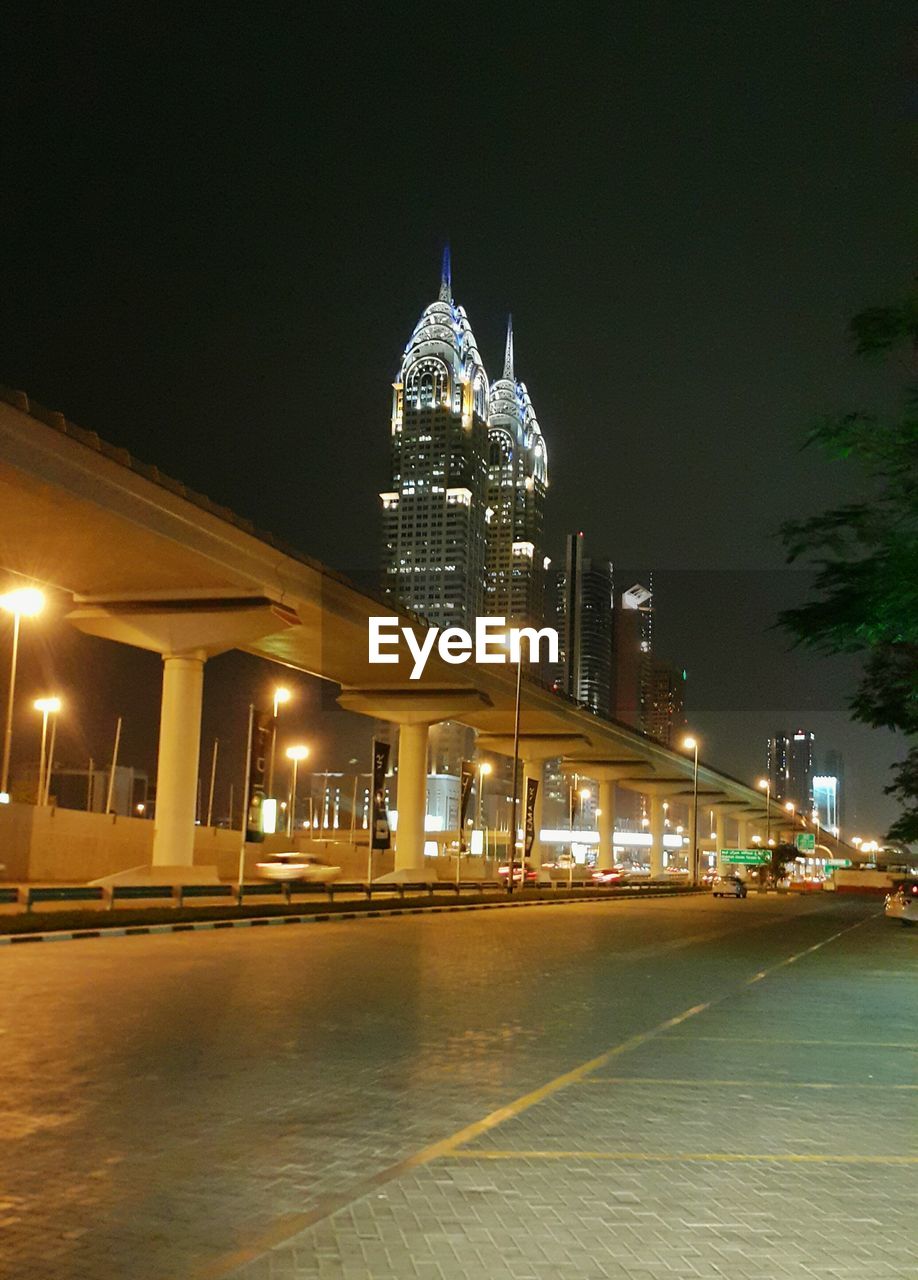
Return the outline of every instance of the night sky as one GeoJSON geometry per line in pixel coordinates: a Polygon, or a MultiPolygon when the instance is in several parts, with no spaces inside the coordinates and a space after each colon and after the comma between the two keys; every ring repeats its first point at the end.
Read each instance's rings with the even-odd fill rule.
{"type": "MultiPolygon", "coordinates": [[[[906,3],[642,3],[595,7],[496,6],[486,13],[432,6],[270,5],[191,14],[124,6],[99,19],[63,6],[23,6],[4,31],[1,378],[328,563],[355,572],[378,562],[378,490],[386,486],[390,385],[412,327],[437,290],[441,244],[452,243],[454,296],[467,310],[490,376],[499,375],[506,312],[513,310],[518,374],[528,384],[550,451],[549,550],[558,555],[565,531],[584,529],[589,552],[614,559],[623,588],[651,566],[656,571],[659,651],[689,668],[688,717],[712,763],[751,780],[761,771],[764,736],[782,726],[815,728],[818,750],[841,749],[849,772],[848,820],[876,835],[896,812],[880,791],[901,744],[890,735],[848,725],[844,704],[856,681],[856,663],[790,654],[773,618],[807,591],[802,575],[784,570],[775,530],[784,518],[848,498],[863,486],[855,470],[799,448],[814,414],[890,400],[894,386],[850,360],[843,326],[859,308],[894,298],[914,273],[914,6],[906,3]]],[[[82,689],[82,726],[70,743],[74,756],[105,741],[113,714],[126,714],[128,762],[152,767],[158,661],[65,637],[62,623],[25,657],[25,691],[51,677],[82,689]]],[[[217,730],[271,673],[237,654],[209,667],[205,735],[217,730]]],[[[301,699],[302,731],[316,705],[301,699]]]]}

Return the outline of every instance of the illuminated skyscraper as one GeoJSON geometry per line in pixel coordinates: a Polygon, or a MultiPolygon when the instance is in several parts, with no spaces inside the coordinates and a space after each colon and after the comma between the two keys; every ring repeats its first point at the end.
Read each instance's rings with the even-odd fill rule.
{"type": "Polygon", "coordinates": [[[543,511],[548,482],[546,446],[525,384],[516,379],[514,368],[513,320],[508,321],[503,376],[492,384],[490,397],[487,502],[487,569],[486,600],[488,614],[531,624],[541,623],[543,607],[543,511]]]}
{"type": "Polygon", "coordinates": [[[489,384],[466,313],[452,298],[449,251],[445,251],[438,299],[425,309],[408,342],[393,390],[391,425],[391,488],[382,493],[384,545],[384,594],[440,625],[465,624],[483,611],[486,579],[486,513],[487,509],[489,384]]]}
{"type": "Polygon", "coordinates": [[[508,325],[503,376],[490,386],[465,310],[453,300],[449,252],[445,251],[438,299],[425,309],[408,342],[393,390],[391,425],[391,486],[382,495],[384,543],[383,567],[385,595],[441,625],[466,624],[482,613],[529,623],[541,622],[543,594],[543,513],[547,484],[547,450],[526,386],[515,377],[512,325],[508,325]]]}
{"type": "Polygon", "coordinates": [[[547,623],[557,628],[560,640],[559,664],[549,675],[555,689],[597,714],[608,716],[612,714],[613,692],[613,567],[611,561],[586,558],[583,554],[584,536],[580,532],[566,536],[564,569],[552,573],[547,623]]]}

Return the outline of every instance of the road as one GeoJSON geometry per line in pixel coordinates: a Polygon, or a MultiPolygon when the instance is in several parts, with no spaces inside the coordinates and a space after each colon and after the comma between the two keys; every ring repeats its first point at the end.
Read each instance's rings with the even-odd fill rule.
{"type": "Polygon", "coordinates": [[[716,900],[706,897],[556,905],[209,933],[51,943],[11,948],[0,957],[5,1153],[0,1190],[0,1272],[20,1280],[168,1280],[459,1277],[723,1277],[746,1280],[827,1276],[858,1280],[911,1275],[909,1202],[916,1175],[915,933],[883,920],[877,902],[823,896],[716,900]]]}

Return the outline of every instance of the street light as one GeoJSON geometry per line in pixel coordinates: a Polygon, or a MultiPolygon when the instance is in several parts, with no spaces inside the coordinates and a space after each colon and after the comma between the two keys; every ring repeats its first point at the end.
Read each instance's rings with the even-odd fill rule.
{"type": "Polygon", "coordinates": [[[490,776],[493,770],[493,766],[488,761],[480,761],[478,768],[477,824],[478,829],[482,832],[482,856],[485,855],[483,828],[482,820],[483,814],[483,781],[486,776],[490,776]]]}
{"type": "Polygon", "coordinates": [[[683,741],[683,747],[688,750],[692,750],[694,758],[693,767],[692,835],[692,848],[691,881],[693,885],[697,884],[698,863],[697,844],[697,804],[698,782],[698,756],[699,744],[697,739],[693,736],[686,736],[683,741]]]}
{"type": "Polygon", "coordinates": [[[49,717],[53,715],[55,718],[52,729],[51,752],[53,757],[53,748],[56,731],[56,717],[62,706],[60,698],[53,696],[38,699],[33,703],[34,709],[42,713],[42,730],[38,782],[36,804],[41,805],[47,804],[47,794],[50,783],[50,773],[51,761],[48,762],[46,777],[46,751],[47,733],[49,717]]]}
{"type": "Polygon", "coordinates": [[[274,797],[274,780],[278,713],[280,706],[288,702],[291,698],[291,692],[286,687],[275,687],[273,702],[273,712],[272,733],[266,794],[270,797],[274,797]]]}
{"type": "Polygon", "coordinates": [[[758,788],[766,790],[766,843],[771,845],[770,834],[770,804],[771,784],[770,779],[760,779],[758,783],[758,788]]]}
{"type": "MultiPolygon", "coordinates": [[[[522,660],[522,644],[517,640],[516,663],[517,667],[516,676],[514,719],[514,739],[512,789],[509,841],[508,876],[508,896],[513,894],[514,865],[516,854],[518,796],[518,783],[522,660]]],[[[520,885],[521,889],[525,887],[525,859],[521,856],[521,876],[520,885]]],[[[512,661],[512,645],[510,645],[510,656],[512,661]]]]}
{"type": "Polygon", "coordinates": [[[14,695],[17,665],[20,623],[22,617],[36,617],[44,606],[45,598],[37,588],[18,588],[0,596],[0,608],[13,615],[14,620],[11,668],[6,716],[2,763],[0,770],[0,803],[9,803],[10,798],[8,788],[12,733],[14,695]]]}
{"type": "Polygon", "coordinates": [[[295,820],[297,776],[298,763],[309,756],[309,748],[303,745],[295,745],[287,748],[286,754],[292,763],[292,778],[290,802],[287,815],[287,836],[292,836],[295,820]]]}

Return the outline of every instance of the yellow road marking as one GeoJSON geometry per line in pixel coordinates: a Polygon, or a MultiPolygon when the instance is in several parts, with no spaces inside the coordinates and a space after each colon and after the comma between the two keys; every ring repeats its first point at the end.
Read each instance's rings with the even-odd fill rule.
{"type": "Polygon", "coordinates": [[[828,1164],[873,1164],[906,1165],[918,1164],[918,1156],[890,1155],[875,1155],[795,1153],[758,1154],[674,1152],[670,1153],[653,1153],[617,1151],[471,1150],[467,1148],[453,1153],[455,1158],[497,1161],[510,1160],[581,1160],[647,1162],[708,1162],[743,1163],[762,1162],[828,1164]]]}
{"type": "MultiPolygon", "coordinates": [[[[306,1213],[289,1215],[277,1220],[270,1229],[249,1244],[193,1270],[184,1280],[219,1280],[249,1262],[384,1184],[447,1155],[480,1157],[478,1153],[458,1150],[490,1130],[517,1116],[566,1087],[575,1084],[610,1061],[655,1038],[735,994],[735,990],[694,1006],[646,1031],[637,1034],[453,1134],[396,1163],[352,1184],[346,1191],[327,1197],[314,1209],[306,1213]]],[[[779,963],[741,984],[746,986],[814,951],[867,922],[868,917],[779,963]]],[[[607,1154],[596,1154],[595,1159],[615,1158],[607,1154]]],[[[552,1153],[545,1153],[547,1158],[558,1158],[552,1153]]]]}
{"type": "Polygon", "coordinates": [[[825,1039],[791,1039],[767,1037],[746,1037],[699,1035],[682,1035],[669,1038],[675,1040],[694,1040],[707,1042],[744,1044],[748,1043],[863,1048],[884,1048],[889,1049],[918,1050],[918,1042],[893,1042],[853,1041],[825,1039]]]}
{"type": "Polygon", "coordinates": [[[595,1076],[581,1082],[586,1085],[601,1084],[621,1084],[713,1087],[739,1087],[781,1089],[812,1089],[817,1090],[854,1089],[918,1090],[918,1084],[886,1084],[874,1081],[866,1082],[811,1082],[722,1079],[693,1079],[646,1077],[602,1077],[595,1076]]]}

